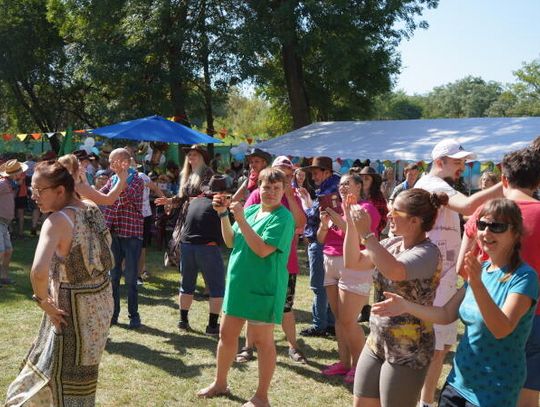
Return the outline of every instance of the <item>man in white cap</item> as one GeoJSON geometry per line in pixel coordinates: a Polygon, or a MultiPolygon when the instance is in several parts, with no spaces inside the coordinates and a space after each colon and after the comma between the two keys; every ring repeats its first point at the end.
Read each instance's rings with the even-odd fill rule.
{"type": "MultiPolygon", "coordinates": [[[[418,180],[414,187],[424,189],[431,193],[438,192],[445,192],[449,197],[449,204],[440,208],[435,225],[428,235],[431,241],[437,245],[441,251],[443,262],[443,269],[433,306],[443,306],[456,292],[457,275],[456,264],[461,243],[461,231],[459,214],[466,215],[472,215],[476,208],[488,200],[498,197],[502,197],[502,188],[501,183],[468,197],[454,189],[451,185],[459,180],[465,168],[465,162],[476,157],[474,153],[466,151],[455,139],[444,139],[434,146],[432,153],[432,166],[430,172],[418,180]]],[[[449,325],[434,325],[435,339],[435,352],[427,373],[421,395],[420,407],[433,406],[436,387],[440,376],[445,357],[457,338],[457,326],[455,322],[449,325]]]]}
{"type": "Polygon", "coordinates": [[[0,285],[4,285],[13,284],[13,282],[8,276],[8,271],[12,253],[12,245],[8,228],[14,217],[15,211],[15,198],[18,187],[17,179],[24,179],[24,174],[28,167],[25,163],[18,162],[15,158],[6,162],[0,166],[0,285]]]}

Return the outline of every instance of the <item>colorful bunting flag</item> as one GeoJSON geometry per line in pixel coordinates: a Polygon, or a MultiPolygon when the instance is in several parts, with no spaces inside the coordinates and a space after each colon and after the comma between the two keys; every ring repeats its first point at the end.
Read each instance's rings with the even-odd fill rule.
{"type": "Polygon", "coordinates": [[[41,133],[32,133],[31,136],[34,140],[39,140],[41,137],[41,133]]]}
{"type": "Polygon", "coordinates": [[[27,137],[27,134],[17,134],[16,136],[20,141],[24,141],[27,137]]]}
{"type": "Polygon", "coordinates": [[[13,136],[14,135],[8,134],[3,134],[3,136],[2,137],[4,141],[8,141],[12,140],[13,136]]]}

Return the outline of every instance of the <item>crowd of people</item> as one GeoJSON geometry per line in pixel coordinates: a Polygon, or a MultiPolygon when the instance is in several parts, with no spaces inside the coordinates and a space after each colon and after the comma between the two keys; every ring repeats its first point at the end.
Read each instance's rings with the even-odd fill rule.
{"type": "Polygon", "coordinates": [[[189,317],[200,271],[209,295],[207,335],[218,337],[215,379],[197,395],[204,399],[231,395],[227,379],[232,364],[249,362],[257,351],[258,385],[252,398],[243,406],[270,406],[269,392],[276,365],[274,325],[280,324],[288,342],[288,357],[297,364],[309,363],[298,343],[294,306],[297,276],[300,272],[298,244],[306,244],[310,287],[313,292],[312,325],[299,332],[303,337],[336,336],[337,361],[321,370],[323,376],[343,376],[344,382],[353,384],[353,405],[359,407],[432,407],[444,360],[457,341],[457,320],[466,328],[454,354],[453,367],[439,396],[438,406],[538,406],[540,386],[540,310],[539,299],[540,247],[540,202],[535,197],[540,184],[540,139],[520,150],[507,153],[501,163],[501,176],[486,171],[480,178],[479,191],[468,196],[454,188],[464,171],[466,161],[476,157],[453,139],[444,139],[433,148],[430,169],[422,176],[418,164],[408,164],[398,181],[394,168],[387,168],[382,175],[369,165],[354,167],[340,176],[334,172],[331,157],[319,156],[302,166],[295,166],[288,156],[274,157],[256,148],[247,157],[249,171],[242,175],[241,168],[228,168],[220,175],[218,162],[199,144],[184,149],[183,169],[170,165],[162,176],[145,173],[128,147],[109,151],[105,161],[82,150],[54,159],[49,157],[37,163],[7,160],[0,167],[0,285],[13,284],[8,273],[13,246],[9,231],[20,232],[20,207],[27,208],[29,196],[34,202],[31,233],[36,233],[41,212],[44,216],[30,276],[34,300],[44,312],[38,335],[7,394],[6,405],[94,405],[100,359],[105,348],[110,326],[125,320],[120,307],[120,278],[124,276],[127,292],[127,328],[136,330],[144,324],[138,309],[139,286],[146,275],[145,250],[156,231],[156,216],[174,223],[166,249],[166,262],[180,269],[178,329],[186,335],[193,331],[189,317]],[[221,246],[231,249],[226,270],[221,246]],[[369,319],[369,335],[357,324],[369,319]],[[239,338],[245,326],[245,344],[239,347],[239,338]],[[370,292],[375,300],[369,312],[370,292]]]}

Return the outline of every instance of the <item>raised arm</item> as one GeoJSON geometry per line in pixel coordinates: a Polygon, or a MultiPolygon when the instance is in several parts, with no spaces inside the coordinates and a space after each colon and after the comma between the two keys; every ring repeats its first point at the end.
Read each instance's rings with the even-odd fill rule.
{"type": "Polygon", "coordinates": [[[234,243],[234,235],[228,214],[228,202],[223,201],[225,199],[221,194],[217,194],[213,196],[212,205],[214,209],[217,213],[220,219],[221,225],[222,236],[225,244],[228,248],[232,248],[234,243]]]}
{"type": "Polygon", "coordinates": [[[464,264],[464,270],[466,274],[473,293],[486,326],[496,339],[500,339],[505,337],[512,333],[523,316],[532,306],[532,299],[524,294],[514,293],[509,293],[502,308],[495,303],[481,280],[482,266],[475,256],[470,251],[465,255],[464,264]]]}
{"type": "Polygon", "coordinates": [[[453,195],[449,199],[447,207],[463,215],[472,215],[478,206],[491,199],[502,197],[502,184],[500,181],[499,183],[487,189],[475,193],[468,197],[459,192],[453,195]]]}
{"type": "Polygon", "coordinates": [[[292,213],[295,223],[295,229],[304,229],[307,221],[306,216],[302,208],[301,203],[299,203],[292,187],[289,183],[285,190],[285,196],[287,200],[290,212],[292,213]]]}
{"type": "Polygon", "coordinates": [[[258,256],[262,258],[266,257],[278,249],[277,248],[266,243],[250,226],[245,218],[243,205],[239,202],[233,202],[231,205],[231,210],[249,248],[258,256]]]}
{"type": "Polygon", "coordinates": [[[346,226],[344,244],[344,264],[346,268],[356,270],[365,270],[373,268],[373,264],[370,258],[364,253],[366,252],[360,250],[360,238],[351,213],[352,206],[345,202],[344,206],[346,226]]]}

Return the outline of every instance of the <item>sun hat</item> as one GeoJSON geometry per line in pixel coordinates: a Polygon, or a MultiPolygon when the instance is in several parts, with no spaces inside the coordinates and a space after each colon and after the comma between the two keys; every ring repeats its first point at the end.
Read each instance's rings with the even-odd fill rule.
{"type": "Polygon", "coordinates": [[[314,169],[317,168],[324,170],[334,171],[333,170],[332,158],[325,156],[318,156],[313,158],[312,164],[310,166],[302,167],[302,169],[309,171],[314,169]]]}
{"type": "Polygon", "coordinates": [[[272,164],[272,167],[278,167],[282,166],[294,170],[295,168],[293,164],[289,158],[285,156],[279,156],[274,159],[274,160],[272,164]]]}
{"type": "Polygon", "coordinates": [[[446,157],[457,159],[474,159],[476,156],[476,154],[471,152],[465,151],[463,147],[456,140],[452,139],[444,139],[435,145],[432,151],[432,159],[435,160],[439,158],[446,157]]]}
{"type": "Polygon", "coordinates": [[[190,151],[196,151],[200,154],[201,154],[206,164],[208,165],[210,161],[210,157],[208,152],[206,148],[206,146],[199,144],[195,144],[190,147],[186,147],[182,148],[183,152],[187,155],[190,151]]]}
{"type": "Polygon", "coordinates": [[[208,191],[211,193],[218,193],[227,191],[227,182],[226,178],[222,175],[217,174],[212,176],[208,184],[208,191]]]}
{"type": "Polygon", "coordinates": [[[266,164],[270,164],[271,160],[271,155],[268,153],[260,149],[256,148],[255,149],[250,152],[250,153],[246,155],[247,158],[254,157],[259,157],[263,159],[268,163],[266,164]]]}
{"type": "Polygon", "coordinates": [[[7,177],[14,176],[26,171],[29,167],[25,164],[20,162],[15,159],[11,159],[4,163],[0,166],[0,176],[7,177]]]}

